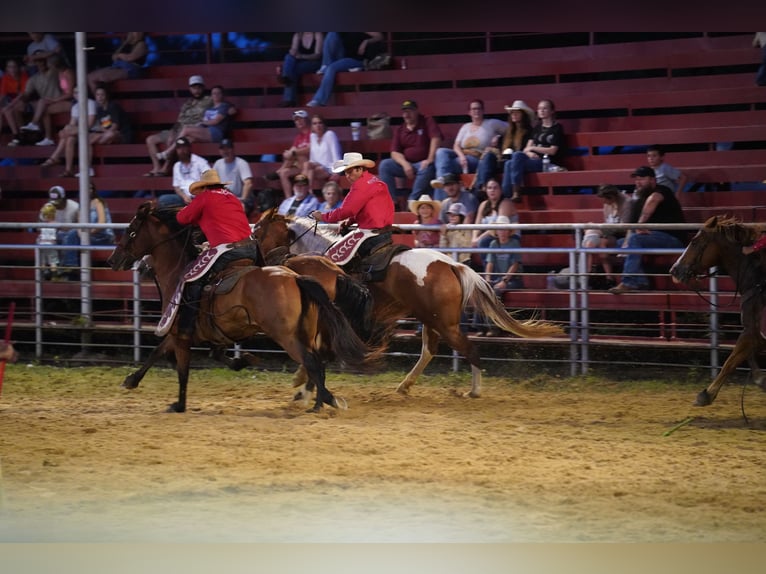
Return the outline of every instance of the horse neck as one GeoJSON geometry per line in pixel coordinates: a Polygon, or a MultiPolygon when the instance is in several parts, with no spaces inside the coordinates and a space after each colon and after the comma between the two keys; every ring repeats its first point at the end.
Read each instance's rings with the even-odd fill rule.
{"type": "Polygon", "coordinates": [[[745,292],[756,284],[757,278],[755,265],[749,264],[749,257],[741,253],[741,247],[738,243],[728,242],[725,245],[721,262],[726,271],[734,282],[737,289],[741,292],[745,292]]]}
{"type": "Polygon", "coordinates": [[[156,246],[152,251],[152,264],[157,282],[164,301],[168,301],[174,292],[184,269],[191,259],[185,255],[184,246],[181,242],[175,241],[167,241],[156,246]]]}
{"type": "Polygon", "coordinates": [[[331,244],[337,239],[327,235],[325,231],[318,228],[315,230],[313,225],[307,226],[302,223],[297,223],[293,230],[296,236],[296,240],[290,247],[291,252],[298,254],[317,253],[324,253],[331,244]]]}

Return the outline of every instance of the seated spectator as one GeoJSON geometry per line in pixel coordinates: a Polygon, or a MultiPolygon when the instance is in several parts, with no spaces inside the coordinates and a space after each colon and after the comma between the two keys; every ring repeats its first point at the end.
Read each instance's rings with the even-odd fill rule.
{"type": "MultiPolygon", "coordinates": [[[[91,183],[89,189],[89,223],[96,224],[112,224],[112,218],[108,205],[96,192],[95,186],[91,183]]],[[[80,250],[63,250],[62,269],[60,274],[63,278],[76,279],[76,268],[80,267],[80,250]]],[[[115,241],[115,235],[112,228],[95,228],[90,230],[90,245],[113,245],[115,241]]],[[[65,246],[81,245],[80,233],[85,230],[77,229],[71,229],[64,234],[61,243],[65,246]]]]}
{"type": "Polygon", "coordinates": [[[486,149],[480,159],[476,179],[473,186],[474,193],[483,193],[487,180],[494,175],[500,162],[510,159],[512,153],[524,149],[532,133],[532,125],[535,119],[535,112],[522,100],[516,100],[509,106],[505,106],[505,110],[508,111],[508,128],[499,147],[494,147],[486,149]]]}
{"type": "MultiPolygon", "coordinates": [[[[603,223],[630,223],[632,199],[626,194],[613,185],[603,185],[598,188],[597,196],[603,200],[603,223]]],[[[612,248],[616,247],[618,240],[623,238],[625,234],[623,230],[591,229],[586,229],[582,241],[582,248],[612,248]]],[[[604,271],[606,287],[607,289],[617,285],[614,269],[616,265],[616,255],[607,253],[598,253],[597,257],[604,271]]],[[[586,254],[586,270],[593,275],[596,271],[593,265],[593,254],[586,254]]],[[[592,286],[594,281],[592,276],[589,280],[592,286]]]]}
{"type": "Polygon", "coordinates": [[[298,132],[295,136],[291,147],[286,150],[282,153],[283,162],[279,169],[273,174],[268,175],[266,179],[279,179],[285,198],[291,197],[292,193],[292,180],[295,175],[304,171],[305,165],[309,158],[310,153],[311,129],[308,120],[308,113],[304,110],[297,110],[293,112],[293,121],[298,132]]]}
{"type": "Polygon", "coordinates": [[[279,215],[302,217],[308,217],[311,212],[318,209],[320,204],[319,199],[310,191],[308,179],[304,174],[296,174],[293,179],[293,194],[282,201],[278,209],[279,215]]]}
{"type": "Polygon", "coordinates": [[[766,86],[766,32],[756,32],[752,43],[753,47],[760,47],[762,52],[762,61],[756,75],[756,84],[759,86],[766,86]]]}
{"type": "Polygon", "coordinates": [[[279,81],[284,84],[282,107],[297,107],[297,86],[302,75],[315,72],[320,68],[323,51],[324,32],[295,32],[292,37],[291,46],[283,61],[281,72],[278,76],[279,81]]]}
{"type": "Polygon", "coordinates": [[[334,88],[336,73],[344,71],[358,71],[362,69],[365,60],[373,58],[386,49],[383,43],[384,35],[380,32],[350,32],[346,33],[328,32],[325,37],[323,47],[322,64],[317,73],[323,76],[318,90],[312,99],[307,103],[307,107],[326,106],[334,88]]]}
{"type": "MultiPolygon", "coordinates": [[[[61,155],[65,155],[66,160],[65,169],[60,175],[60,177],[70,177],[74,176],[73,165],[74,149],[77,143],[78,138],[80,109],[79,94],[76,86],[74,89],[74,99],[70,109],[70,121],[58,132],[58,144],[51,156],[40,165],[46,167],[57,165],[61,160],[61,155]]],[[[94,126],[96,118],[96,102],[88,97],[87,102],[87,124],[89,130],[94,126]]]]}
{"type": "MultiPolygon", "coordinates": [[[[96,113],[96,119],[89,135],[89,163],[92,167],[93,145],[106,145],[132,142],[132,128],[127,115],[119,104],[111,99],[105,86],[101,85],[95,89],[96,113]]],[[[91,175],[93,175],[91,167],[91,175]]]]}
{"type": "Polygon", "coordinates": [[[435,160],[436,152],[443,140],[443,135],[439,126],[433,118],[420,113],[416,101],[407,99],[401,105],[403,123],[394,128],[392,140],[390,157],[382,160],[379,166],[379,178],[386,183],[394,201],[396,202],[396,177],[414,180],[408,200],[415,200],[424,194],[428,194],[430,181],[435,177],[435,160]]]}
{"type": "Polygon", "coordinates": [[[27,45],[26,54],[22,60],[27,69],[29,76],[36,74],[39,70],[38,58],[43,58],[47,60],[54,55],[59,55],[64,56],[61,44],[55,36],[49,33],[27,32],[32,41],[27,45]]]}
{"type": "Polygon", "coordinates": [[[309,160],[304,164],[303,173],[308,178],[310,191],[320,187],[329,179],[339,180],[339,176],[332,173],[332,164],[343,158],[340,143],[335,132],[331,130],[327,130],[325,122],[322,116],[315,114],[311,118],[311,126],[309,160]]]}
{"type": "Polygon", "coordinates": [[[441,202],[441,208],[439,218],[442,223],[449,223],[447,212],[450,205],[457,203],[461,203],[466,211],[464,223],[469,224],[474,223],[478,203],[476,197],[470,192],[463,190],[460,177],[456,174],[446,174],[442,181],[436,182],[443,192],[444,199],[441,202]]]}
{"type": "Polygon", "coordinates": [[[192,201],[193,197],[189,191],[189,186],[202,179],[202,173],[211,168],[207,160],[200,156],[192,153],[190,140],[180,137],[175,143],[178,160],[173,166],[173,188],[174,192],[161,195],[158,199],[159,207],[184,206],[192,201]]]}
{"type": "Polygon", "coordinates": [[[240,199],[245,213],[249,218],[255,206],[255,195],[253,191],[253,178],[252,171],[247,161],[235,155],[233,140],[225,138],[220,142],[219,149],[221,158],[216,161],[213,167],[225,183],[230,192],[240,199]]]}
{"type": "MultiPolygon", "coordinates": [[[[664,186],[657,185],[654,170],[647,166],[641,166],[632,173],[635,183],[635,200],[632,207],[631,223],[636,222],[636,228],[629,231],[625,238],[617,243],[620,248],[637,249],[683,248],[687,239],[687,232],[683,230],[673,230],[665,231],[641,228],[641,224],[652,223],[685,223],[685,219],[681,206],[672,190],[664,186]]],[[[609,289],[609,293],[618,294],[649,288],[649,281],[644,272],[642,262],[644,256],[640,253],[631,253],[625,256],[622,280],[617,286],[609,289]]]]}
{"type": "Polygon", "coordinates": [[[148,48],[144,36],[145,32],[128,32],[123,40],[111,57],[113,62],[111,66],[94,70],[88,74],[87,80],[90,91],[95,94],[96,89],[99,84],[108,84],[118,80],[127,79],[134,79],[141,76],[148,52],[148,48]]]}
{"type": "MultiPolygon", "coordinates": [[[[466,211],[464,206],[460,202],[449,204],[447,211],[448,223],[441,227],[439,248],[470,248],[472,245],[472,230],[455,228],[465,222],[466,211]]],[[[454,260],[464,263],[469,263],[471,258],[470,253],[450,253],[454,260]]]]}
{"type": "Polygon", "coordinates": [[[212,98],[204,94],[205,87],[203,78],[199,75],[192,75],[188,81],[191,97],[185,101],[180,110],[176,123],[170,128],[146,137],[146,143],[153,169],[143,175],[148,176],[166,176],[169,168],[175,158],[175,148],[173,154],[162,154],[161,158],[158,145],[172,146],[180,137],[181,130],[187,126],[196,126],[201,123],[206,110],[211,107],[212,98]],[[162,160],[163,164],[159,165],[162,160]]]}
{"type": "Polygon", "coordinates": [[[657,185],[662,185],[671,189],[676,193],[683,191],[687,181],[687,177],[678,169],[665,162],[665,153],[661,146],[655,144],[647,147],[647,164],[654,170],[656,175],[657,185]]]}
{"type": "MultiPolygon", "coordinates": [[[[439,148],[436,153],[436,178],[431,183],[432,187],[437,188],[439,183],[443,183],[444,176],[448,173],[473,173],[477,170],[480,158],[488,148],[496,146],[508,128],[507,122],[497,119],[484,117],[484,102],[478,98],[470,102],[469,107],[470,122],[464,124],[458,132],[452,148],[439,148]]],[[[435,194],[436,199],[440,199],[439,194],[435,194]]]]}
{"type": "MultiPolygon", "coordinates": [[[[496,223],[500,217],[504,217],[511,223],[518,223],[519,217],[516,209],[513,203],[507,198],[503,198],[501,187],[498,181],[493,177],[487,180],[485,188],[487,197],[479,206],[477,210],[476,223],[483,224],[489,224],[496,223]]],[[[496,238],[495,231],[491,229],[485,230],[473,230],[472,241],[472,246],[482,249],[488,248],[492,241],[496,238]]],[[[486,265],[487,255],[482,253],[480,256],[483,264],[486,265]]]]}
{"type": "Polygon", "coordinates": [[[561,165],[564,156],[565,140],[563,127],[555,119],[555,105],[551,100],[543,99],[538,103],[537,114],[540,121],[533,129],[532,136],[523,150],[514,152],[504,166],[502,184],[503,194],[516,203],[523,201],[521,197],[524,175],[529,172],[541,172],[543,168],[543,157],[547,154],[552,164],[561,165]]]}
{"type": "Polygon", "coordinates": [[[28,75],[26,71],[19,66],[17,60],[10,58],[6,61],[4,72],[0,78],[0,132],[2,132],[4,115],[1,111],[16,98],[24,92],[28,79],[28,75]]]}
{"type": "Polygon", "coordinates": [[[37,72],[29,78],[24,90],[2,109],[2,114],[12,134],[12,138],[8,145],[12,147],[21,144],[20,128],[23,122],[22,118],[24,114],[28,112],[36,102],[44,98],[49,101],[59,97],[61,93],[58,82],[58,74],[56,70],[48,67],[47,60],[41,51],[34,56],[37,72]]]}
{"type": "Polygon", "coordinates": [[[323,200],[318,209],[320,212],[325,213],[337,208],[341,205],[343,198],[342,191],[339,184],[335,181],[329,181],[323,185],[322,192],[323,200]]]}
{"type": "Polygon", "coordinates": [[[56,114],[70,110],[76,81],[74,71],[61,55],[55,54],[49,58],[48,64],[51,69],[51,75],[55,76],[59,91],[59,95],[52,97],[39,97],[34,106],[34,111],[32,119],[29,123],[21,127],[21,130],[34,131],[41,131],[39,124],[42,120],[44,138],[35,145],[41,146],[54,145],[52,116],[56,114]]]}
{"type": "MultiPolygon", "coordinates": [[[[428,195],[423,195],[418,200],[410,202],[410,210],[417,216],[416,223],[424,225],[437,225],[441,223],[438,214],[440,213],[441,205],[439,201],[434,200],[428,195]]],[[[438,247],[440,238],[440,230],[412,230],[415,236],[414,247],[425,247],[429,248],[438,247]]]]}
{"type": "MultiPolygon", "coordinates": [[[[520,252],[498,252],[498,250],[520,248],[521,244],[520,235],[509,228],[495,230],[496,238],[490,243],[484,275],[485,279],[493,288],[497,296],[502,300],[505,292],[511,290],[524,288],[522,257],[520,252]]],[[[476,336],[499,336],[504,333],[497,327],[493,326],[484,333],[478,332],[476,336]]],[[[480,328],[482,322],[485,328],[490,327],[486,320],[479,315],[474,315],[474,326],[480,328]]],[[[496,219],[495,224],[507,225],[512,222],[505,216],[500,216],[496,219]]]]}
{"type": "MultiPolygon", "coordinates": [[[[57,185],[49,188],[49,202],[55,206],[55,210],[54,222],[64,224],[77,223],[79,219],[79,214],[80,206],[77,201],[66,198],[66,193],[63,187],[57,185]]],[[[64,227],[56,228],[56,244],[62,244],[67,234],[71,229],[64,227]]],[[[61,277],[59,268],[59,273],[53,278],[70,278],[66,276],[61,277]]]]}

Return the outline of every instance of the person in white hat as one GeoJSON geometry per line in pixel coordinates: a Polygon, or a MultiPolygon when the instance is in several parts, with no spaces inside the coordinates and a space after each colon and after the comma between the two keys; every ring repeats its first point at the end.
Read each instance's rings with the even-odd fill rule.
{"type": "MultiPolygon", "coordinates": [[[[417,223],[424,225],[437,225],[441,223],[438,216],[441,206],[441,202],[434,200],[427,194],[423,194],[417,200],[411,201],[409,206],[411,211],[417,215],[417,223]]],[[[437,230],[420,230],[414,231],[415,237],[415,247],[425,247],[431,248],[439,246],[440,232],[437,230]]]]}
{"type": "Polygon", "coordinates": [[[337,174],[343,173],[351,184],[351,189],[338,208],[323,214],[317,209],[310,214],[314,219],[327,223],[337,223],[345,220],[350,224],[356,223],[360,229],[381,229],[393,225],[394,205],[386,184],[367,170],[375,166],[374,161],[363,158],[362,154],[354,152],[344,153],[343,159],[335,162],[331,171],[337,174]]]}
{"type": "MultiPolygon", "coordinates": [[[[248,242],[251,235],[251,228],[238,198],[226,188],[232,182],[222,182],[217,171],[212,168],[202,173],[200,180],[189,185],[189,192],[196,198],[176,214],[178,224],[199,226],[208,242],[209,248],[200,254],[196,261],[202,261],[210,257],[211,252],[220,246],[242,242],[246,242],[238,247],[225,252],[217,258],[206,275],[210,275],[224,268],[227,264],[236,259],[251,258],[259,265],[263,265],[263,260],[255,242],[248,242]]],[[[186,285],[183,304],[178,319],[179,333],[191,337],[198,312],[198,305],[204,283],[204,277],[186,285]]]]}
{"type": "Polygon", "coordinates": [[[480,160],[474,187],[476,191],[482,190],[489,178],[494,175],[498,167],[498,162],[509,158],[513,152],[523,150],[531,136],[536,113],[522,100],[516,100],[510,105],[504,107],[508,114],[508,127],[501,142],[500,147],[485,151],[480,160]]]}
{"type": "Polygon", "coordinates": [[[205,112],[212,104],[212,98],[204,93],[205,89],[204,80],[201,75],[191,75],[188,81],[191,96],[181,107],[176,123],[170,128],[147,137],[146,143],[153,169],[143,175],[148,176],[167,176],[170,167],[175,159],[175,153],[169,154],[160,154],[159,145],[171,146],[178,138],[183,127],[196,125],[202,123],[205,112]]]}

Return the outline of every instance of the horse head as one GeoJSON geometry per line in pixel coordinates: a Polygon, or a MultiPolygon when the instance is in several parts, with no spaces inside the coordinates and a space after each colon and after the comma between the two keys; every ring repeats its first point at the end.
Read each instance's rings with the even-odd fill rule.
{"type": "Polygon", "coordinates": [[[742,224],[735,217],[713,216],[706,221],[671,268],[669,272],[674,283],[685,283],[694,282],[709,276],[709,268],[714,267],[722,267],[737,280],[737,271],[745,256],[741,252],[742,246],[751,244],[755,238],[755,230],[742,224]]]}

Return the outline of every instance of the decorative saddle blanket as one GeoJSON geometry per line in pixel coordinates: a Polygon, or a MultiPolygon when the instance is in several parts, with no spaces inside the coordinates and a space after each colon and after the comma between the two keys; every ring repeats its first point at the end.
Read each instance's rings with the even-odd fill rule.
{"type": "Polygon", "coordinates": [[[154,331],[155,335],[160,336],[164,336],[169,330],[172,325],[178,309],[182,301],[182,295],[185,284],[203,277],[219,257],[236,246],[235,244],[227,244],[214,247],[203,252],[194,260],[189,263],[184,271],[180,280],[174,292],[163,313],[163,315],[154,331]]]}
{"type": "Polygon", "coordinates": [[[359,248],[365,240],[378,234],[375,231],[358,229],[340,238],[340,239],[329,246],[324,255],[338,265],[342,266],[350,261],[357,252],[359,248]]]}

